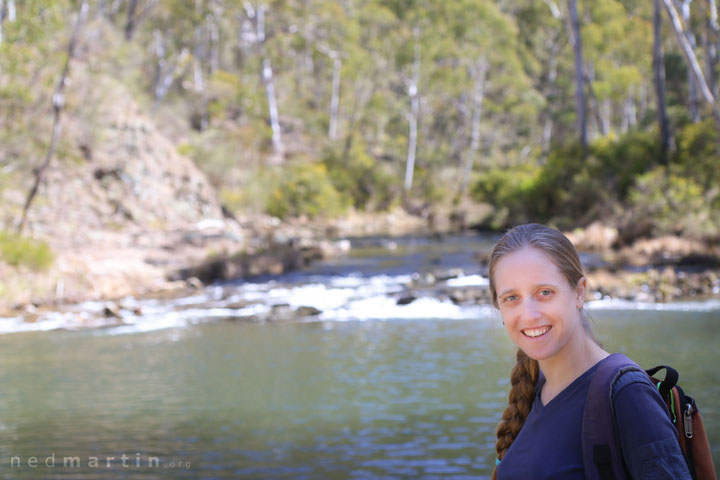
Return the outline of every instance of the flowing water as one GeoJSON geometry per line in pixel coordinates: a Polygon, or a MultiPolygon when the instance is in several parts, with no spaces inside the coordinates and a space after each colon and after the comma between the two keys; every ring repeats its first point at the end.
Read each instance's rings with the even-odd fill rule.
{"type": "MultiPolygon", "coordinates": [[[[19,479],[54,478],[93,479],[157,478],[228,479],[326,479],[487,478],[494,463],[494,428],[506,401],[514,349],[504,331],[498,314],[484,306],[460,307],[438,300],[402,307],[387,301],[388,293],[397,291],[409,273],[405,265],[417,265],[425,256],[406,263],[407,253],[400,248],[395,260],[372,257],[376,271],[363,259],[362,275],[350,267],[358,258],[319,266],[306,277],[264,279],[255,283],[222,286],[223,296],[208,290],[203,301],[214,298],[223,305],[164,310],[161,304],[144,304],[145,316],[172,317],[172,322],[137,322],[120,327],[86,330],[31,331],[0,335],[0,478],[19,479]],[[241,298],[257,296],[285,304],[310,304],[322,307],[323,314],[301,323],[253,323],[239,320],[244,314],[229,314],[228,288],[241,298]],[[219,316],[230,320],[206,321],[219,316]]],[[[642,365],[671,364],[681,372],[681,384],[696,398],[709,432],[716,465],[720,459],[720,306],[712,302],[656,306],[598,302],[590,307],[600,338],[609,350],[625,352],[642,365]]],[[[481,271],[466,271],[465,283],[482,283],[481,271]]],[[[452,267],[455,261],[441,254],[442,262],[430,261],[428,265],[452,267]]],[[[184,300],[185,308],[197,300],[184,300]]],[[[469,261],[460,254],[457,263],[469,261]]]]}

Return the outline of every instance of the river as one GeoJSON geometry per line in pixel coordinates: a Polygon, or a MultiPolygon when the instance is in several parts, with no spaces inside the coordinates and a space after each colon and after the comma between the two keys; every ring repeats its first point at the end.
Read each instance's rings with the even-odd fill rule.
{"type": "MultiPolygon", "coordinates": [[[[47,478],[100,479],[150,478],[235,479],[326,479],[487,478],[494,463],[494,428],[506,401],[514,349],[503,329],[499,315],[487,306],[461,307],[444,301],[419,300],[401,307],[387,293],[399,291],[413,269],[467,267],[477,247],[460,242],[444,251],[429,243],[392,245],[314,267],[309,272],[213,287],[193,298],[164,303],[137,300],[148,320],[137,320],[128,313],[126,325],[92,329],[39,327],[0,336],[0,478],[24,479],[47,478]],[[264,298],[267,305],[316,305],[323,313],[302,322],[245,322],[243,308],[258,311],[257,304],[232,309],[230,303],[255,297],[264,298]]],[[[625,352],[642,365],[669,364],[680,370],[680,383],[699,403],[710,438],[717,469],[720,458],[720,312],[717,302],[638,305],[602,301],[591,303],[590,309],[599,337],[608,350],[625,352]]],[[[482,283],[481,270],[467,269],[458,283],[482,283]]],[[[96,309],[99,305],[87,304],[77,308],[96,309]]]]}

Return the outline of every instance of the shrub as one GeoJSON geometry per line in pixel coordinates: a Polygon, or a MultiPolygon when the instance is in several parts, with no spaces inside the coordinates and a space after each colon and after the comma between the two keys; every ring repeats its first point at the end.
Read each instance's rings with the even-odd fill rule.
{"type": "Polygon", "coordinates": [[[276,186],[271,192],[266,209],[269,214],[281,218],[305,215],[309,217],[331,217],[336,216],[343,212],[347,205],[330,180],[325,164],[305,162],[292,165],[285,169],[276,186]]]}
{"type": "Polygon", "coordinates": [[[529,165],[503,170],[491,170],[480,178],[473,190],[476,199],[492,204],[505,218],[495,220],[501,226],[530,220],[553,223],[561,228],[570,228],[610,216],[615,206],[626,201],[629,190],[633,185],[637,176],[646,172],[658,163],[660,158],[656,140],[653,133],[635,132],[616,140],[601,138],[592,143],[585,153],[578,143],[571,143],[551,151],[544,165],[529,165]]]}
{"type": "Polygon", "coordinates": [[[336,190],[346,197],[346,201],[358,209],[384,210],[390,206],[395,197],[396,187],[393,175],[386,166],[367,153],[365,143],[357,137],[348,151],[329,150],[324,157],[323,162],[327,169],[329,177],[336,190]]]}
{"type": "Polygon", "coordinates": [[[720,174],[718,166],[720,162],[720,140],[715,123],[711,118],[703,122],[686,125],[677,135],[677,151],[672,163],[686,176],[693,179],[707,190],[720,183],[720,174]]]}
{"type": "Polygon", "coordinates": [[[673,234],[696,238],[719,235],[720,230],[720,215],[712,205],[720,200],[716,192],[704,192],[701,186],[691,179],[680,175],[664,167],[659,167],[637,178],[636,184],[629,193],[630,212],[626,220],[626,228],[636,235],[662,235],[673,234]]]}
{"type": "MultiPolygon", "coordinates": [[[[477,201],[490,204],[495,207],[495,212],[489,220],[489,226],[496,229],[500,229],[510,224],[526,222],[531,219],[535,209],[530,207],[529,202],[537,186],[538,177],[541,172],[541,167],[530,164],[507,169],[493,169],[480,174],[479,178],[472,188],[471,195],[477,201]]],[[[541,217],[534,220],[543,220],[541,217]]]]}
{"type": "Polygon", "coordinates": [[[6,263],[13,266],[26,266],[34,270],[46,270],[52,265],[54,258],[50,247],[44,242],[24,237],[4,231],[0,231],[0,258],[6,263]]]}

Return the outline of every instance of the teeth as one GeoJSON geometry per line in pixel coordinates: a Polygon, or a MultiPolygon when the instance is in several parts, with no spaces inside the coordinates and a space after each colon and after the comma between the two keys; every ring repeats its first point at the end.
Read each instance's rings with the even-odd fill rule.
{"type": "Polygon", "coordinates": [[[523,333],[527,336],[532,338],[540,336],[546,333],[550,330],[551,326],[545,326],[543,327],[523,330],[523,333]]]}

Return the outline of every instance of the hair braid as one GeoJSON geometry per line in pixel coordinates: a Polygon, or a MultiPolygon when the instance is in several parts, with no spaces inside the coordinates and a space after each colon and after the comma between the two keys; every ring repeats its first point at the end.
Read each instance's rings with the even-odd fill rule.
{"type": "MultiPolygon", "coordinates": [[[[531,409],[535,394],[535,388],[539,373],[539,365],[537,361],[530,358],[519,348],[517,354],[517,362],[511,373],[511,388],[509,396],[509,404],[503,413],[502,420],[498,423],[496,448],[497,458],[501,460],[519,433],[531,409]]],[[[497,480],[497,467],[492,473],[492,480],[497,480]]]]}

